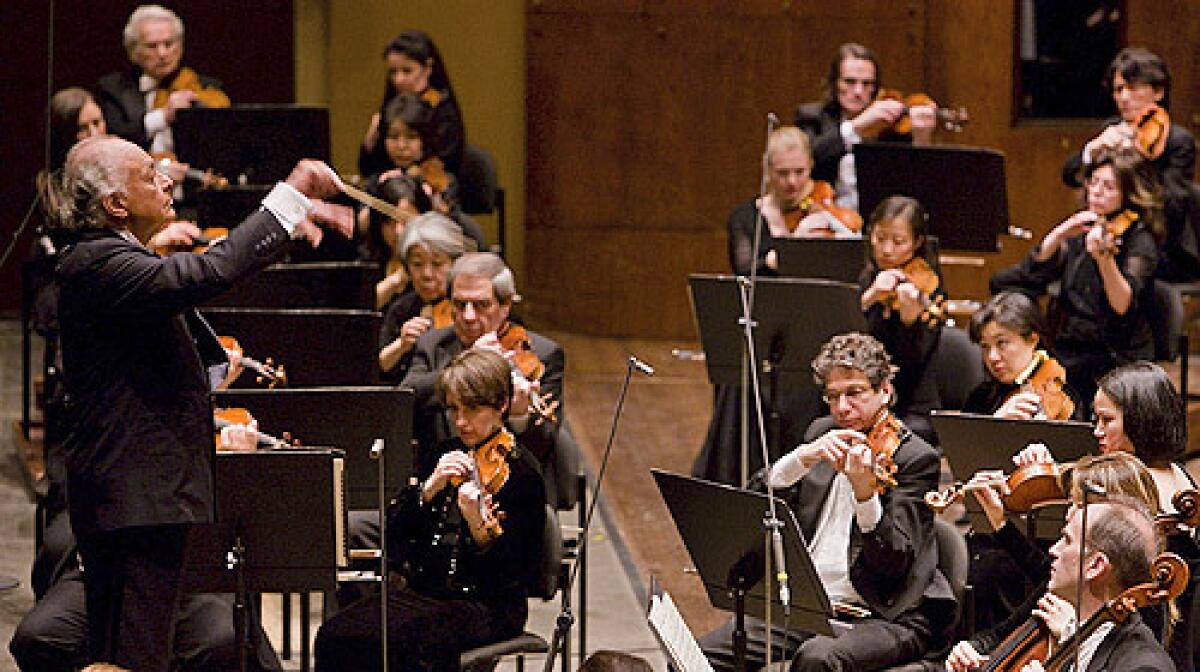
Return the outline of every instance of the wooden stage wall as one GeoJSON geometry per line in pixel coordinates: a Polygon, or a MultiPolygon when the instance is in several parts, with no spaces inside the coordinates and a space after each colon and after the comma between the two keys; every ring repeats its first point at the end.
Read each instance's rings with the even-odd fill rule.
{"type": "MultiPolygon", "coordinates": [[[[1060,184],[1060,164],[1098,128],[1094,121],[1012,123],[1015,3],[991,0],[846,0],[838,3],[709,0],[603,1],[533,0],[527,15],[527,64],[528,210],[526,240],[526,314],[538,324],[598,335],[694,338],[685,280],[692,272],[727,272],[725,219],[732,206],[757,192],[766,113],[771,110],[788,122],[797,103],[815,99],[837,45],[854,40],[870,46],[882,58],[884,85],[907,92],[924,90],[941,102],[968,107],[973,119],[964,134],[939,141],[998,148],[1006,153],[1012,222],[1041,234],[1072,210],[1076,196],[1060,184]]],[[[1126,0],[1128,43],[1144,45],[1165,56],[1173,71],[1172,118],[1196,129],[1200,122],[1200,0],[1126,0]]],[[[1029,243],[1008,238],[1001,253],[984,255],[987,268],[948,268],[946,280],[953,297],[984,297],[987,275],[1028,251],[1029,243]]]]}

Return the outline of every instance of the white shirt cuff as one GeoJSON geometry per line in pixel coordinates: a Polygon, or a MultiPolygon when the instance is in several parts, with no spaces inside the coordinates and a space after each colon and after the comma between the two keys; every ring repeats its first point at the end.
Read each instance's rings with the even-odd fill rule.
{"type": "Polygon", "coordinates": [[[158,133],[167,129],[169,125],[166,120],[166,111],[160,108],[147,113],[144,118],[144,125],[147,136],[153,136],[158,133]]]}
{"type": "Polygon", "coordinates": [[[862,138],[855,130],[850,120],[844,120],[840,126],[840,133],[844,143],[847,152],[851,151],[853,146],[862,142],[862,138]]]}
{"type": "Polygon", "coordinates": [[[805,476],[809,470],[800,461],[796,455],[796,451],[792,451],[778,460],[771,468],[769,474],[769,481],[772,488],[784,488],[789,487],[805,476]]]}
{"type": "Polygon", "coordinates": [[[860,530],[865,533],[871,532],[875,529],[882,517],[882,505],[879,496],[876,494],[867,500],[862,502],[855,502],[855,511],[856,521],[860,530]]]}
{"type": "Polygon", "coordinates": [[[278,182],[272,190],[262,201],[262,207],[272,213],[289,235],[292,235],[296,227],[309,216],[314,207],[311,201],[300,192],[290,185],[284,182],[278,182]]]}

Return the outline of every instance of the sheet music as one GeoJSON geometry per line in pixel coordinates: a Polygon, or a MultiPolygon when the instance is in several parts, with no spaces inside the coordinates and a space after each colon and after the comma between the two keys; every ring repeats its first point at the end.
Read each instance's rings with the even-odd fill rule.
{"type": "Polygon", "coordinates": [[[668,593],[662,590],[661,594],[653,594],[650,599],[648,621],[663,648],[675,666],[683,672],[713,672],[713,669],[668,593]]]}
{"type": "Polygon", "coordinates": [[[336,457],[332,460],[333,499],[334,508],[335,562],[337,567],[345,567],[349,565],[347,534],[347,522],[345,484],[345,469],[344,458],[336,457]]]}

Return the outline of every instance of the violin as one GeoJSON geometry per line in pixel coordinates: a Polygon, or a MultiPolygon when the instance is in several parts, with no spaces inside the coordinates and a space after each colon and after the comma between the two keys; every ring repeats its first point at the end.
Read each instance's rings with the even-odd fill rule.
{"type": "MultiPolygon", "coordinates": [[[[934,326],[944,322],[947,316],[944,306],[945,297],[937,292],[940,286],[940,279],[937,273],[923,257],[915,256],[897,269],[905,276],[908,282],[914,285],[923,297],[926,305],[919,318],[921,322],[934,326]]],[[[884,296],[883,303],[889,310],[899,311],[899,298],[897,292],[893,291],[884,296]]]]}
{"type": "Polygon", "coordinates": [[[269,356],[263,363],[245,355],[241,346],[235,338],[230,336],[218,336],[218,340],[225,350],[242,355],[240,364],[256,373],[256,383],[261,384],[265,381],[269,390],[280,384],[287,386],[287,375],[283,365],[275,365],[269,356]]]}
{"type": "MultiPolygon", "coordinates": [[[[514,377],[530,382],[540,380],[545,372],[545,366],[534,352],[527,332],[523,327],[510,321],[497,332],[497,338],[502,348],[510,354],[506,357],[510,363],[514,377]]],[[[536,422],[548,421],[556,422],[555,412],[559,404],[557,400],[550,401],[547,396],[543,396],[531,390],[530,401],[533,411],[538,417],[536,422]]]]}
{"type": "Polygon", "coordinates": [[[171,93],[184,90],[195,92],[197,101],[203,106],[213,108],[228,108],[231,104],[229,97],[218,88],[205,86],[200,80],[198,73],[189,67],[182,67],[167,81],[160,82],[159,87],[155,89],[153,104],[154,109],[165,107],[171,93]]]}
{"type": "Polygon", "coordinates": [[[1014,382],[1019,387],[1013,394],[1025,391],[1031,391],[1039,397],[1041,409],[1036,419],[1069,420],[1076,406],[1064,389],[1066,382],[1065,368],[1043,350],[1036,350],[1028,367],[1018,375],[1014,382]]]}
{"type": "MultiPolygon", "coordinates": [[[[1005,509],[1014,513],[1028,513],[1034,509],[1048,504],[1065,502],[1067,498],[1062,482],[1063,466],[1056,463],[1031,463],[1016,469],[1007,479],[1008,494],[1001,496],[1005,509]]],[[[960,481],[943,490],[926,492],[924,502],[936,513],[940,514],[947,508],[962,498],[967,491],[988,486],[982,485],[973,486],[960,481]]]]}
{"type": "Polygon", "coordinates": [[[953,132],[962,132],[965,125],[969,124],[970,116],[966,108],[961,106],[957,108],[938,106],[932,97],[924,93],[915,93],[906,95],[896,89],[880,89],[876,100],[895,100],[903,102],[905,109],[903,115],[889,126],[881,126],[868,129],[867,135],[872,137],[887,131],[898,134],[905,135],[912,133],[912,122],[909,110],[914,107],[927,106],[936,106],[936,116],[940,125],[947,130],[953,132]]]}
{"type": "Polygon", "coordinates": [[[215,438],[215,444],[221,451],[220,430],[227,426],[241,425],[249,428],[255,436],[259,447],[272,450],[289,448],[300,445],[298,440],[293,439],[288,432],[284,432],[283,438],[278,438],[255,429],[256,421],[247,409],[238,407],[214,409],[214,426],[217,431],[215,438]]]}
{"type": "Polygon", "coordinates": [[[444,164],[439,157],[429,157],[416,164],[409,166],[405,172],[409,177],[417,179],[430,186],[435,195],[444,195],[450,185],[450,175],[445,171],[444,164]]]}
{"type": "Polygon", "coordinates": [[[796,202],[787,204],[781,209],[784,221],[789,231],[794,233],[800,222],[810,214],[823,213],[830,219],[829,237],[836,237],[842,228],[848,234],[859,234],[863,226],[863,219],[857,211],[836,205],[834,188],[826,181],[816,180],[811,182],[809,193],[796,202]]]}
{"type": "Polygon", "coordinates": [[[229,179],[209,169],[204,171],[191,167],[189,163],[179,162],[174,152],[156,152],[151,154],[157,168],[162,172],[169,175],[173,166],[178,166],[182,171],[185,179],[190,179],[199,183],[201,189],[225,190],[229,187],[229,179]]]}
{"type": "Polygon", "coordinates": [[[430,320],[434,329],[447,327],[453,325],[453,319],[452,304],[446,297],[434,303],[422,305],[419,316],[430,320]]]}
{"type": "Polygon", "coordinates": [[[1134,146],[1143,157],[1150,160],[1154,160],[1160,158],[1164,152],[1170,129],[1170,119],[1167,111],[1157,104],[1151,104],[1139,117],[1134,127],[1134,146]]]}
{"type": "Polygon", "coordinates": [[[1155,525],[1164,536],[1188,534],[1192,528],[1200,526],[1200,491],[1193,489],[1184,489],[1175,493],[1171,499],[1174,512],[1161,513],[1155,516],[1155,525]]]}
{"type": "MultiPolygon", "coordinates": [[[[470,451],[473,462],[471,477],[482,493],[494,495],[502,489],[511,474],[508,457],[515,447],[515,437],[506,429],[500,426],[493,435],[470,451]]],[[[484,522],[484,532],[490,540],[499,537],[503,532],[499,518],[493,515],[481,496],[480,501],[480,512],[484,522]]],[[[449,482],[457,488],[465,481],[465,477],[451,477],[449,482]]]]}
{"type": "Polygon", "coordinates": [[[876,482],[876,492],[881,495],[889,489],[898,486],[895,476],[897,469],[893,456],[900,445],[911,436],[912,431],[901,422],[898,418],[885,408],[867,433],[866,444],[874,454],[873,470],[876,482]]]}

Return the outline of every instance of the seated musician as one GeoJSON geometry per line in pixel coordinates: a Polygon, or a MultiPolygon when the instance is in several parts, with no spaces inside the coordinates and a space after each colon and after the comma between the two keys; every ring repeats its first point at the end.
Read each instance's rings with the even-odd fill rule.
{"type": "Polygon", "coordinates": [[[979,344],[988,378],[971,392],[962,410],[973,413],[1020,419],[1081,420],[1080,405],[1076,403],[1061,365],[1042,347],[1043,322],[1040,308],[1030,299],[1020,292],[1003,292],[994,296],[972,316],[969,331],[972,340],[979,344]]]}
{"type": "Polygon", "coordinates": [[[1154,349],[1149,314],[1153,305],[1153,279],[1158,257],[1156,241],[1161,238],[1162,228],[1160,188],[1150,166],[1132,148],[1100,152],[1084,169],[1087,182],[1086,207],[1053,228],[1019,265],[999,272],[992,279],[992,291],[1019,290],[1034,296],[1044,293],[1051,281],[1062,281],[1058,303],[1063,314],[1062,325],[1055,339],[1056,354],[1067,371],[1067,377],[1084,403],[1090,405],[1099,378],[1119,364],[1153,357],[1154,349]]]}
{"type": "MultiPolygon", "coordinates": [[[[1174,670],[1176,666],[1139,613],[1133,613],[1122,623],[1101,625],[1081,641],[1071,641],[1079,623],[1085,622],[1126,589],[1151,580],[1150,567],[1160,545],[1150,510],[1145,501],[1135,496],[1111,492],[1108,496],[1088,503],[1086,539],[1082,525],[1082,505],[1078,502],[1069,510],[1062,536],[1050,550],[1048,580],[1030,616],[1044,621],[1051,635],[1051,651],[1070,642],[1079,646],[1079,670],[1174,670]],[[1081,548],[1086,549],[1083,555],[1083,586],[1079,585],[1081,548]],[[1077,611],[1073,604],[1077,596],[1082,600],[1077,611]]],[[[951,672],[962,672],[980,668],[987,660],[971,642],[959,642],[947,660],[945,668],[951,672]]],[[[1022,667],[1023,672],[1040,672],[1045,668],[1035,659],[1022,667]]],[[[998,656],[1005,652],[1002,645],[992,653],[998,656]]]]}
{"type": "MultiPolygon", "coordinates": [[[[171,128],[177,112],[195,105],[207,107],[229,107],[230,101],[217,80],[199,74],[189,67],[182,67],[184,28],[181,19],[172,11],[159,5],[141,5],[131,13],[123,33],[124,47],[134,68],[105,75],[98,83],[99,101],[110,132],[137,144],[151,153],[170,152],[174,150],[171,128]]],[[[173,179],[180,180],[181,175],[172,175],[173,179]]]]}
{"type": "Polygon", "coordinates": [[[411,284],[385,307],[380,336],[379,364],[385,381],[398,383],[405,376],[417,338],[431,329],[452,326],[452,309],[446,293],[446,277],[453,262],[466,252],[461,227],[443,215],[430,212],[419,216],[408,222],[398,246],[399,253],[411,284]]]}
{"type": "MultiPolygon", "coordinates": [[[[494,352],[473,348],[459,353],[439,371],[436,395],[448,411],[458,437],[439,444],[440,455],[433,467],[418,472],[421,482],[402,490],[389,506],[388,545],[394,552],[396,577],[387,583],[389,670],[456,670],[461,651],[519,635],[527,618],[527,589],[540,565],[546,498],[538,473],[519,455],[524,449],[504,425],[514,392],[509,362],[494,352]],[[492,475],[507,470],[507,479],[490,480],[492,475]]],[[[317,672],[381,670],[379,596],[369,597],[332,616],[317,632],[315,651],[317,672]]]]}
{"type": "Polygon", "coordinates": [[[864,139],[880,136],[907,112],[912,120],[912,142],[919,145],[931,143],[936,125],[936,106],[916,106],[908,110],[900,100],[876,99],[881,87],[882,78],[878,60],[870,49],[855,43],[846,43],[839,47],[830,65],[826,81],[824,100],[800,105],[795,115],[795,124],[810,136],[814,161],[813,178],[835,185],[838,205],[855,210],[859,209],[856,173],[852,148],[864,139]]]}
{"type": "Polygon", "coordinates": [[[892,196],[881,201],[872,214],[864,232],[869,258],[858,282],[862,291],[860,302],[870,333],[883,343],[898,368],[894,382],[896,394],[893,411],[926,440],[934,442],[934,434],[928,418],[929,412],[941,405],[930,360],[939,340],[942,320],[940,309],[945,293],[931,261],[925,258],[928,216],[924,208],[917,200],[904,196],[892,196]]]}
{"type": "Polygon", "coordinates": [[[811,180],[813,162],[809,138],[793,125],[776,128],[771,134],[767,146],[769,190],[765,200],[755,198],[737,205],[729,216],[727,225],[729,254],[733,271],[739,275],[751,274],[755,229],[762,220],[758,257],[755,263],[759,274],[776,276],[777,261],[774,240],[791,237],[858,237],[863,222],[856,212],[838,207],[832,203],[832,193],[829,183],[811,180]]]}
{"type": "MultiPolygon", "coordinates": [[[[888,406],[893,393],[891,360],[882,344],[866,334],[850,333],[836,336],[826,343],[813,361],[814,376],[828,404],[837,427],[818,435],[819,425],[810,426],[808,440],[771,466],[769,477],[774,487],[791,488],[784,495],[794,508],[822,583],[831,600],[854,605],[869,614],[853,620],[853,627],[833,637],[805,637],[779,629],[771,635],[778,648],[772,658],[792,659],[791,670],[878,670],[920,659],[938,643],[954,612],[954,596],[946,579],[937,568],[932,512],[921,499],[938,482],[939,466],[938,452],[893,417],[888,406]],[[899,444],[892,453],[896,486],[877,491],[880,480],[872,466],[880,463],[866,443],[869,436],[886,433],[899,444]]],[[[702,638],[701,644],[716,670],[733,670],[732,622],[702,638]]],[[[764,622],[750,619],[749,669],[757,669],[764,664],[764,622]]]]}

